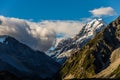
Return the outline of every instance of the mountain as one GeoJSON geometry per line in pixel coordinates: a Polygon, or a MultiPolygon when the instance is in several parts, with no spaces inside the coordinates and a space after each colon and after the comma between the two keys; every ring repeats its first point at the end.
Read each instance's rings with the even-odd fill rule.
{"type": "Polygon", "coordinates": [[[93,20],[89,22],[84,26],[83,27],[79,33],[72,38],[65,39],[61,40],[55,48],[54,50],[49,51],[49,55],[50,54],[52,55],[50,56],[58,62],[62,64],[62,62],[63,64],[65,60],[73,54],[71,53],[76,53],[76,51],[80,50],[78,49],[82,47],[90,40],[102,29],[106,26],[105,22],[101,19],[93,19],[93,20]]]}
{"type": "MultiPolygon", "coordinates": [[[[52,59],[45,54],[44,52],[36,51],[33,50],[27,46],[21,43],[15,39],[9,36],[0,36],[0,72],[5,73],[7,72],[8,75],[10,74],[10,75],[12,74],[19,78],[26,78],[30,80],[31,79],[38,79],[36,78],[41,79],[41,78],[43,79],[50,78],[56,73],[59,68],[60,67],[58,63],[57,63],[52,59]]],[[[7,76],[7,75],[3,75],[6,76],[7,76]]]]}
{"type": "Polygon", "coordinates": [[[120,59],[119,55],[120,51],[119,52],[120,44],[120,17],[117,18],[117,19],[112,22],[99,32],[95,37],[85,44],[85,46],[78,51],[77,50],[76,54],[75,54],[68,58],[61,68],[61,69],[56,76],[62,79],[75,79],[92,78],[120,78],[120,59]]]}

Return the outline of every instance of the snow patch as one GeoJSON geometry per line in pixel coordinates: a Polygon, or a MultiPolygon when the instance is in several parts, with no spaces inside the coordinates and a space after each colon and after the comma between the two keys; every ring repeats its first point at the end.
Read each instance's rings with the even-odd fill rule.
{"type": "Polygon", "coordinates": [[[68,57],[72,56],[71,55],[70,52],[74,49],[70,49],[72,50],[69,50],[60,54],[61,55],[57,56],[57,58],[68,57]]]}
{"type": "Polygon", "coordinates": [[[4,42],[6,39],[6,37],[0,37],[0,43],[4,43],[4,42]]]}

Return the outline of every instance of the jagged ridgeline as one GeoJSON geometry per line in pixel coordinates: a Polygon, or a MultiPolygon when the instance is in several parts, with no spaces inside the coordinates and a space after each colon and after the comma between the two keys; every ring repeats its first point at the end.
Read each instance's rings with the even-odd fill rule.
{"type": "MultiPolygon", "coordinates": [[[[59,76],[59,78],[66,79],[73,79],[88,78],[92,78],[96,76],[98,75],[96,74],[100,74],[100,72],[109,67],[112,63],[110,60],[111,55],[114,50],[120,47],[120,17],[117,18],[117,19],[112,22],[106,27],[103,29],[91,40],[80,50],[77,52],[78,53],[71,56],[71,57],[67,59],[67,60],[63,65],[57,76],[59,76]]],[[[118,66],[115,70],[116,71],[109,72],[105,74],[108,75],[103,78],[120,78],[120,66],[119,68],[120,62],[118,66]],[[110,73],[109,74],[109,75],[106,74],[110,73]],[[116,74],[117,72],[117,76],[116,74]]],[[[120,54],[120,53],[118,50],[116,54],[120,54]]],[[[102,76],[98,76],[100,77],[95,77],[98,78],[102,78],[102,76]]]]}

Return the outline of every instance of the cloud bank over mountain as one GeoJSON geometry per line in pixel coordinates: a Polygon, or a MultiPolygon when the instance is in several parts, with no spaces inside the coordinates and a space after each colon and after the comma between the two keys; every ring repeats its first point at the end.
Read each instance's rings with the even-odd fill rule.
{"type": "Polygon", "coordinates": [[[0,35],[7,35],[11,36],[15,38],[21,42],[36,50],[44,51],[48,50],[51,46],[55,44],[57,36],[56,38],[56,36],[61,33],[64,34],[63,37],[68,37],[78,33],[84,24],[78,21],[59,21],[61,20],[53,21],[49,21],[47,20],[39,22],[32,22],[28,20],[20,19],[16,18],[12,18],[1,16],[0,17],[0,35]]]}
{"type": "Polygon", "coordinates": [[[78,33],[83,26],[84,24],[80,21],[64,20],[66,21],[62,20],[55,20],[57,21],[53,20],[55,21],[50,20],[52,21],[46,20],[39,23],[39,25],[46,27],[48,29],[52,29],[58,34],[62,34],[60,33],[65,34],[62,36],[66,37],[70,37],[78,33]]]}

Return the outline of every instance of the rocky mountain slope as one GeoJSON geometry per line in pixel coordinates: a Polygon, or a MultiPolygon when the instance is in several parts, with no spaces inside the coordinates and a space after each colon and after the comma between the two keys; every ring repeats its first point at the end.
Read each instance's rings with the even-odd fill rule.
{"type": "Polygon", "coordinates": [[[48,52],[50,52],[49,55],[50,53],[52,58],[53,58],[58,62],[62,64],[62,62],[63,64],[65,60],[73,54],[71,53],[75,53],[77,50],[75,49],[78,49],[82,47],[90,40],[102,29],[106,26],[105,22],[101,19],[93,19],[93,20],[89,22],[83,27],[79,33],[72,38],[64,39],[60,41],[54,50],[50,51],[48,52]]]}
{"type": "Polygon", "coordinates": [[[120,70],[120,66],[119,59],[116,59],[116,54],[120,53],[120,52],[115,50],[116,49],[120,47],[120,17],[117,18],[117,19],[110,23],[107,27],[103,29],[91,40],[82,48],[74,54],[69,58],[67,60],[57,75],[57,77],[61,78],[62,79],[73,79],[90,78],[94,78],[94,75],[97,78],[102,78],[106,73],[106,76],[104,77],[110,78],[110,77],[114,78],[118,77],[120,78],[118,75],[119,75],[120,70]],[[109,69],[113,69],[114,70],[112,70],[109,69]],[[111,70],[110,71],[109,71],[107,70],[111,70]],[[111,61],[109,60],[111,59],[111,61]],[[118,53],[115,53],[116,52],[118,53]],[[111,58],[110,57],[111,55],[111,58]],[[113,76],[110,76],[111,75],[113,76]]]}
{"type": "MultiPolygon", "coordinates": [[[[41,79],[51,78],[56,72],[59,68],[60,67],[58,63],[57,63],[52,59],[46,55],[45,54],[44,52],[36,51],[33,50],[27,46],[21,43],[15,39],[9,36],[0,36],[0,72],[5,73],[6,73],[7,70],[7,73],[11,73],[10,75],[12,74],[16,76],[16,77],[23,78],[34,79],[34,80],[38,78],[39,79],[43,78],[41,79]]],[[[6,74],[3,76],[1,77],[7,76],[6,74]]]]}
{"type": "Polygon", "coordinates": [[[94,76],[94,78],[115,78],[113,77],[118,78],[120,78],[120,48],[119,48],[115,50],[114,50],[111,55],[110,60],[111,63],[110,64],[107,68],[102,71],[94,76]]]}

